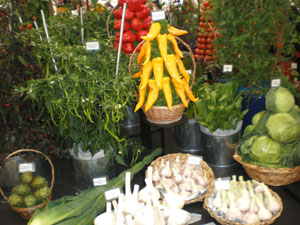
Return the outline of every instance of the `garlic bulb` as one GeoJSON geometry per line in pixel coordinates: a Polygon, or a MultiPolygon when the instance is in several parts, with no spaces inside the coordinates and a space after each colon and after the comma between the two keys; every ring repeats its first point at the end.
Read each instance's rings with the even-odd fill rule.
{"type": "Polygon", "coordinates": [[[190,221],[191,217],[190,213],[184,210],[178,209],[172,209],[170,212],[170,216],[168,218],[167,225],[185,225],[190,221]]]}
{"type": "Polygon", "coordinates": [[[222,205],[221,191],[217,191],[216,196],[213,200],[213,203],[212,203],[215,208],[219,209],[222,205]]]}
{"type": "Polygon", "coordinates": [[[131,214],[133,213],[131,208],[132,204],[132,200],[131,185],[130,176],[130,172],[126,172],[125,177],[125,191],[124,202],[123,213],[127,214],[131,214]]]}
{"type": "Polygon", "coordinates": [[[155,167],[155,169],[153,173],[153,177],[152,178],[153,182],[158,182],[160,180],[160,176],[159,171],[157,167],[155,167]]]}
{"type": "Polygon", "coordinates": [[[125,225],[125,219],[123,215],[124,201],[124,195],[122,192],[119,196],[118,201],[118,209],[117,213],[116,224],[114,225],[125,225]]]}
{"type": "Polygon", "coordinates": [[[112,212],[112,207],[111,202],[107,202],[106,205],[106,212],[101,214],[95,218],[94,223],[94,225],[103,225],[101,224],[110,225],[115,225],[115,218],[112,212]]]}
{"type": "Polygon", "coordinates": [[[135,215],[133,221],[135,225],[155,225],[155,217],[153,208],[151,202],[151,198],[149,195],[147,199],[146,205],[138,210],[135,215]]]}
{"type": "Polygon", "coordinates": [[[226,214],[227,218],[230,220],[234,221],[235,220],[240,220],[242,218],[242,214],[240,210],[236,207],[234,199],[234,194],[232,192],[228,192],[227,194],[230,202],[230,205],[228,210],[226,214]]]}
{"type": "Polygon", "coordinates": [[[274,213],[278,212],[279,210],[280,212],[281,206],[280,204],[275,197],[273,197],[268,188],[265,184],[263,184],[264,190],[264,192],[266,196],[264,203],[265,203],[267,209],[274,213]]]}
{"type": "Polygon", "coordinates": [[[167,161],[165,166],[163,168],[162,166],[161,173],[160,172],[161,176],[165,177],[166,178],[171,178],[172,174],[172,171],[170,167],[170,161],[167,161]]]}
{"type": "Polygon", "coordinates": [[[222,203],[218,210],[226,215],[227,211],[228,211],[227,202],[226,192],[225,191],[221,191],[221,195],[222,197],[221,199],[222,203]]]}
{"type": "Polygon", "coordinates": [[[250,207],[248,212],[243,216],[243,220],[244,220],[246,224],[255,224],[260,222],[260,219],[256,213],[254,209],[255,207],[255,200],[253,197],[250,201],[250,207]]]}
{"type": "Polygon", "coordinates": [[[257,204],[259,208],[258,212],[258,216],[261,220],[265,221],[271,219],[272,217],[272,213],[267,209],[265,207],[260,197],[255,196],[255,199],[257,204]]]}

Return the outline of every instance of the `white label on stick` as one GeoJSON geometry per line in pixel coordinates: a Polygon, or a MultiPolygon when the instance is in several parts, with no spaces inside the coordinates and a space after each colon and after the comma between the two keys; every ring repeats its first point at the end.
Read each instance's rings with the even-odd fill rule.
{"type": "Polygon", "coordinates": [[[225,64],[224,66],[223,64],[223,73],[231,73],[233,68],[233,65],[229,64],[225,64]]]}
{"type": "Polygon", "coordinates": [[[120,188],[116,188],[109,190],[105,192],[105,195],[106,201],[110,201],[118,198],[121,193],[121,192],[120,188]]]}
{"type": "Polygon", "coordinates": [[[94,178],[93,181],[94,186],[102,186],[107,184],[107,177],[100,177],[98,178],[94,178]]]}
{"type": "Polygon", "coordinates": [[[20,163],[19,166],[19,173],[31,172],[35,172],[35,164],[31,162],[32,163],[20,163]]]}
{"type": "Polygon", "coordinates": [[[99,42],[95,41],[93,42],[86,42],[86,48],[88,51],[99,50],[99,42]]]}
{"type": "Polygon", "coordinates": [[[153,11],[151,12],[152,20],[153,21],[165,20],[166,18],[166,14],[164,10],[159,10],[157,11],[153,11]]]}
{"type": "Polygon", "coordinates": [[[295,62],[291,63],[291,69],[297,69],[298,67],[297,63],[293,63],[295,62]]]}
{"type": "Polygon", "coordinates": [[[192,74],[192,70],[186,70],[188,74],[192,75],[190,74],[192,74]]]}
{"type": "Polygon", "coordinates": [[[188,159],[188,164],[191,165],[199,165],[200,164],[202,160],[202,156],[196,157],[198,156],[189,156],[188,159]]]}
{"type": "Polygon", "coordinates": [[[230,180],[215,180],[215,189],[218,190],[229,190],[230,186],[230,180]]]}
{"type": "Polygon", "coordinates": [[[281,79],[272,79],[271,82],[271,87],[279,87],[281,84],[281,79]]]}

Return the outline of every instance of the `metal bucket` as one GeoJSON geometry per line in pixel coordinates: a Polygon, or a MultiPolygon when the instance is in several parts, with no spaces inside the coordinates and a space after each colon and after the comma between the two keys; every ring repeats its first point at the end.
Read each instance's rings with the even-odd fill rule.
{"type": "Polygon", "coordinates": [[[115,177],[114,164],[113,160],[111,155],[110,160],[105,156],[101,157],[103,158],[93,159],[81,159],[71,155],[72,162],[76,184],[76,190],[81,191],[95,186],[94,185],[93,179],[96,178],[106,177],[107,181],[115,177]]]}
{"type": "Polygon", "coordinates": [[[121,132],[126,135],[129,136],[135,136],[140,134],[141,132],[140,125],[140,113],[138,112],[134,113],[134,110],[136,103],[132,103],[131,105],[126,105],[127,117],[121,121],[120,122],[122,126],[121,132]]]}
{"type": "Polygon", "coordinates": [[[217,167],[229,167],[235,165],[236,163],[233,157],[235,149],[239,144],[241,137],[241,125],[239,128],[229,135],[221,136],[214,135],[208,132],[202,127],[201,128],[203,147],[203,158],[209,165],[217,167]]]}
{"type": "Polygon", "coordinates": [[[200,124],[194,119],[190,119],[186,122],[178,125],[174,127],[174,132],[175,142],[176,148],[179,152],[192,154],[197,155],[202,155],[202,146],[201,135],[200,124]]]}

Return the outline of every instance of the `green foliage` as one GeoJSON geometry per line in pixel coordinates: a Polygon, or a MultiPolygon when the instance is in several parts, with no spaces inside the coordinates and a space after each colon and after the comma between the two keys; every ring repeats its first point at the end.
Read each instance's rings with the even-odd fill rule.
{"type": "Polygon", "coordinates": [[[237,94],[238,83],[234,81],[231,81],[227,83],[215,83],[211,85],[205,82],[197,91],[196,95],[200,99],[194,103],[193,114],[194,117],[201,125],[207,127],[212,133],[218,129],[225,130],[235,129],[237,124],[243,117],[247,112],[247,110],[241,112],[241,107],[242,99],[241,95],[237,94]]]}
{"type": "Polygon", "coordinates": [[[213,1],[213,9],[211,12],[211,19],[219,29],[220,37],[213,42],[217,50],[218,63],[221,65],[228,64],[232,64],[234,68],[233,72],[228,76],[234,77],[239,81],[241,85],[255,85],[261,88],[263,80],[267,82],[272,78],[281,76],[281,71],[277,70],[278,62],[285,62],[295,55],[294,43],[298,42],[299,38],[296,34],[295,28],[296,22],[300,18],[297,18],[295,12],[293,11],[289,0],[267,0],[263,1],[259,0],[254,1],[232,0],[230,1],[213,1]]]}

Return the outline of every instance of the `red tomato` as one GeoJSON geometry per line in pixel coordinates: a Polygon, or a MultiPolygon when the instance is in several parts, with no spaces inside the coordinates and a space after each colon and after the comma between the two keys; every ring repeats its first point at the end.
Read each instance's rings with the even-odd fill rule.
{"type": "Polygon", "coordinates": [[[276,45],[277,48],[282,48],[283,46],[283,44],[279,42],[277,42],[276,45]]]}
{"type": "Polygon", "coordinates": [[[206,47],[206,49],[212,49],[212,45],[211,44],[207,44],[206,47]]]}
{"type": "Polygon", "coordinates": [[[199,43],[197,43],[196,47],[200,49],[201,44],[199,43]]]}
{"type": "Polygon", "coordinates": [[[31,29],[32,27],[32,25],[31,24],[27,24],[26,27],[27,29],[31,29]]]}
{"type": "Polygon", "coordinates": [[[19,28],[20,31],[23,31],[24,29],[23,25],[22,27],[21,25],[19,28]]]}
{"type": "Polygon", "coordinates": [[[214,26],[214,22],[209,22],[209,23],[213,28],[214,26]]]}
{"type": "Polygon", "coordinates": [[[202,44],[206,43],[206,39],[204,38],[200,38],[200,43],[204,43],[202,44]]]}
{"type": "Polygon", "coordinates": [[[216,49],[212,49],[212,53],[216,53],[216,49]]]}
{"type": "Polygon", "coordinates": [[[198,37],[203,38],[207,38],[207,34],[204,34],[202,33],[198,35],[198,37]]]}
{"type": "Polygon", "coordinates": [[[205,57],[205,61],[211,61],[211,56],[207,55],[205,57]]]}
{"type": "Polygon", "coordinates": [[[196,61],[198,60],[200,56],[197,54],[195,54],[194,57],[196,61]]]}
{"type": "Polygon", "coordinates": [[[206,56],[207,55],[211,55],[211,49],[210,51],[209,49],[205,51],[206,56]]]}
{"type": "Polygon", "coordinates": [[[211,32],[211,28],[209,27],[207,27],[206,30],[209,34],[211,32]]]}
{"type": "Polygon", "coordinates": [[[200,44],[199,50],[200,49],[206,49],[206,48],[205,44],[200,44]]]}
{"type": "Polygon", "coordinates": [[[200,51],[197,47],[195,50],[195,54],[199,54],[200,51]]]}
{"type": "Polygon", "coordinates": [[[200,22],[199,25],[201,27],[207,27],[207,24],[204,22],[200,22]]]}
{"type": "Polygon", "coordinates": [[[214,38],[215,36],[215,34],[213,33],[208,33],[207,37],[208,36],[210,38],[214,38]]]}
{"type": "Polygon", "coordinates": [[[201,38],[198,38],[197,41],[198,43],[202,43],[200,42],[201,40],[201,38]]]}
{"type": "Polygon", "coordinates": [[[203,6],[206,6],[204,7],[209,6],[210,2],[208,1],[204,1],[203,4],[203,6]]]}
{"type": "Polygon", "coordinates": [[[204,22],[205,21],[205,17],[203,16],[201,16],[200,19],[200,21],[204,22]]]}
{"type": "Polygon", "coordinates": [[[205,55],[205,51],[202,49],[200,50],[199,51],[200,56],[201,55],[205,55]]]}
{"type": "Polygon", "coordinates": [[[207,44],[210,44],[212,40],[209,38],[207,38],[206,41],[207,44]]]}

